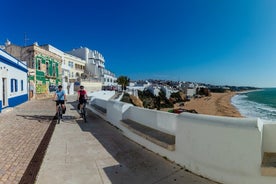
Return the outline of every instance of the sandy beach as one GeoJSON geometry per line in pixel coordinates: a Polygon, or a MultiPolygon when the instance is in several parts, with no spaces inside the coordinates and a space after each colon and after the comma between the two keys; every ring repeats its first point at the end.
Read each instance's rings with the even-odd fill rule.
{"type": "MultiPolygon", "coordinates": [[[[231,98],[237,93],[233,92],[227,92],[225,93],[211,93],[211,96],[207,97],[197,98],[190,99],[192,100],[188,102],[185,102],[184,109],[190,110],[194,109],[195,110],[200,114],[204,114],[220,116],[235,117],[242,117],[238,110],[231,104],[231,98]]],[[[178,106],[174,107],[177,108],[177,107],[178,106]]]]}

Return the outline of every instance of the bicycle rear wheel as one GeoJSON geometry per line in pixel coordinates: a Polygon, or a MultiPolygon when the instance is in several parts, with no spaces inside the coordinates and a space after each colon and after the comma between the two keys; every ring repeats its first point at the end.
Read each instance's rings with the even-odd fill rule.
{"type": "Polygon", "coordinates": [[[58,119],[57,123],[59,124],[62,116],[62,110],[60,106],[58,108],[58,112],[57,116],[58,114],[58,119]]]}
{"type": "Polygon", "coordinates": [[[86,111],[84,107],[83,110],[83,117],[85,124],[87,122],[86,113],[86,111]]]}

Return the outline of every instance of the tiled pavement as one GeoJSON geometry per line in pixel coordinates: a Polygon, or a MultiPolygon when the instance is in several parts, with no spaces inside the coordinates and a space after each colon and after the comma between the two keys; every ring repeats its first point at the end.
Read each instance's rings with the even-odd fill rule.
{"type": "Polygon", "coordinates": [[[122,135],[121,131],[90,111],[88,111],[88,116],[87,123],[84,123],[75,109],[77,104],[68,99],[67,110],[64,120],[60,124],[56,125],[44,159],[37,177],[36,184],[127,184],[193,184],[214,184],[216,183],[188,172],[183,168],[176,164],[171,162],[139,145],[122,135]]]}
{"type": "Polygon", "coordinates": [[[179,166],[166,160],[159,156],[147,150],[126,138],[114,127],[105,122],[104,120],[90,113],[88,123],[83,123],[75,109],[75,96],[71,96],[67,107],[68,111],[63,122],[55,127],[55,123],[51,123],[55,112],[55,103],[49,99],[47,100],[36,100],[27,102],[19,106],[8,112],[0,113],[0,184],[30,184],[34,183],[37,172],[39,171],[36,183],[42,184],[55,183],[91,183],[95,184],[112,183],[116,184],[129,183],[182,183],[213,184],[215,183],[187,172],[179,166]],[[40,164],[37,166],[36,162],[41,163],[33,158],[40,157],[41,161],[48,145],[44,140],[50,141],[49,130],[55,130],[39,172],[40,164]],[[46,149],[40,151],[41,145],[46,149]]]}
{"type": "Polygon", "coordinates": [[[9,109],[1,113],[0,114],[0,184],[4,183],[10,184],[8,183],[14,184],[19,183],[40,143],[52,120],[55,113],[55,103],[49,99],[44,100],[35,100],[29,101],[16,107],[12,109],[9,109]]]}

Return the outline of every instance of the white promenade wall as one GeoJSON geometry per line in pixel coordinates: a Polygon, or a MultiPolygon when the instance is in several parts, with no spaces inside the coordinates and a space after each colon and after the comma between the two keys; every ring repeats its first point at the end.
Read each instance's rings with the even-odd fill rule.
{"type": "Polygon", "coordinates": [[[275,154],[276,150],[276,123],[266,122],[265,124],[264,122],[263,133],[263,148],[264,152],[274,152],[275,154]]]}
{"type": "Polygon", "coordinates": [[[107,109],[106,116],[102,116],[106,120],[121,129],[123,134],[148,149],[172,160],[194,173],[221,183],[232,184],[276,184],[276,177],[261,176],[261,165],[263,152],[276,152],[276,148],[275,144],[276,138],[276,124],[270,123],[263,123],[261,119],[240,118],[236,118],[213,116],[185,113],[179,115],[170,113],[146,109],[141,108],[113,100],[104,100],[94,99],[93,101],[98,105],[107,109]],[[123,119],[129,119],[158,130],[159,130],[176,136],[175,151],[170,151],[165,149],[134,133],[119,123],[123,119]]]}
{"type": "Polygon", "coordinates": [[[107,100],[101,99],[94,99],[91,104],[96,104],[98,106],[103,107],[101,108],[106,109],[107,105],[107,100]]]}
{"type": "Polygon", "coordinates": [[[257,176],[260,176],[260,167],[262,160],[262,133],[258,126],[258,119],[234,118],[182,113],[179,117],[176,140],[176,148],[178,152],[176,160],[182,165],[193,172],[222,183],[236,183],[234,184],[256,183],[257,176]],[[183,155],[179,155],[180,152],[183,155]]]}
{"type": "Polygon", "coordinates": [[[178,115],[176,114],[159,111],[142,108],[138,107],[132,106],[124,113],[123,118],[124,119],[130,119],[137,122],[141,124],[164,132],[173,135],[175,135],[176,130],[177,118],[178,115]]]}
{"type": "Polygon", "coordinates": [[[129,109],[129,108],[134,105],[131,104],[120,102],[114,100],[110,100],[108,101],[106,106],[107,110],[107,114],[106,118],[107,118],[106,120],[119,128],[121,128],[121,126],[119,122],[123,119],[123,115],[125,111],[129,109]]]}
{"type": "Polygon", "coordinates": [[[112,98],[115,94],[115,91],[97,91],[89,93],[88,92],[88,97],[93,98],[108,100],[112,98]]]}

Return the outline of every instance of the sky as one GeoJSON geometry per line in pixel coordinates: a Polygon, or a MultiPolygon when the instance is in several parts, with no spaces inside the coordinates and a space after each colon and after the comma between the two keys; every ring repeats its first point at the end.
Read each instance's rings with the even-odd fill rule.
{"type": "Polygon", "coordinates": [[[24,34],[28,39],[25,44],[30,45],[36,42],[40,44],[50,44],[59,49],[66,52],[75,48],[84,47],[98,51],[104,56],[106,68],[119,76],[127,76],[132,80],[159,79],[166,80],[199,82],[216,85],[252,86],[257,87],[276,87],[276,0],[156,0],[80,0],[76,1],[42,0],[12,0],[6,1],[2,0],[1,5],[0,46],[8,39],[14,44],[25,45],[24,34]]]}

